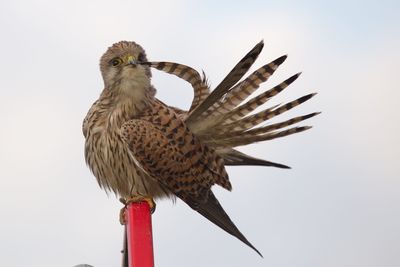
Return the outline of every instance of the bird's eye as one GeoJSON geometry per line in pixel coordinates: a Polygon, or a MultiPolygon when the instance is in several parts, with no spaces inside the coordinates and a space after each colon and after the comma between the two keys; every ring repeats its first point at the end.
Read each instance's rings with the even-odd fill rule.
{"type": "Polygon", "coordinates": [[[114,67],[119,65],[123,63],[121,62],[123,62],[121,58],[118,57],[113,59],[110,61],[110,63],[113,67],[114,65],[114,67]]]}

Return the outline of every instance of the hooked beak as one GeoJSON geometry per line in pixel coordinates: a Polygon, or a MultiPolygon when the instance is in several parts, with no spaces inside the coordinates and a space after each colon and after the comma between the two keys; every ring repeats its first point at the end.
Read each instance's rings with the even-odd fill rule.
{"type": "Polygon", "coordinates": [[[135,66],[139,63],[137,60],[134,60],[133,56],[128,56],[127,60],[127,64],[135,66]]]}

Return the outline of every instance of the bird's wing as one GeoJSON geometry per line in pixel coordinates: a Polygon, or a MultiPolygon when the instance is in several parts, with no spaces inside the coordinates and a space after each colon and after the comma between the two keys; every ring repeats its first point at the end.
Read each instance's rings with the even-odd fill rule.
{"type": "Polygon", "coordinates": [[[206,192],[210,189],[212,185],[223,179],[227,179],[227,175],[220,174],[214,165],[211,159],[214,155],[206,150],[207,147],[199,143],[189,131],[182,130],[178,124],[171,128],[161,125],[157,125],[145,120],[130,120],[123,125],[122,130],[122,136],[129,148],[129,150],[135,160],[144,172],[155,178],[173,192],[182,197],[191,197],[200,200],[206,198],[206,192]]]}
{"type": "Polygon", "coordinates": [[[126,122],[121,129],[121,135],[134,159],[143,170],[184,201],[191,207],[215,224],[245,243],[258,252],[237,228],[223,209],[213,194],[210,187],[214,184],[219,184],[230,191],[231,187],[225,168],[223,160],[212,150],[202,143],[179,118],[172,110],[162,105],[157,105],[150,115],[126,122]]]}
{"type": "Polygon", "coordinates": [[[204,143],[213,148],[225,161],[225,165],[255,165],[272,166],[282,168],[289,168],[285,165],[255,158],[233,149],[234,147],[277,138],[301,132],[312,127],[307,126],[287,128],[288,127],[319,114],[319,112],[311,113],[280,122],[275,122],[260,126],[263,122],[268,122],[275,117],[310,99],[314,94],[307,95],[283,105],[271,106],[266,108],[255,114],[250,114],[281,92],[297,79],[301,73],[296,74],[270,89],[248,100],[246,99],[257,90],[262,83],[266,82],[286,59],[286,55],[280,57],[256,70],[242,81],[235,84],[247,71],[254,62],[264,46],[261,41],[241,60],[218,86],[210,93],[204,78],[202,79],[198,72],[187,66],[181,64],[166,62],[155,62],[146,64],[158,69],[175,75],[191,83],[195,94],[190,111],[180,112],[179,116],[183,119],[193,133],[204,143]]]}
{"type": "Polygon", "coordinates": [[[194,127],[193,123],[194,124],[199,118],[205,112],[222,98],[224,98],[228,91],[231,90],[232,86],[236,84],[243,76],[249,69],[255,61],[262,50],[264,45],[263,41],[261,41],[249,52],[239,61],[231,71],[216,88],[212,91],[210,95],[191,112],[185,122],[190,127],[194,127]]]}

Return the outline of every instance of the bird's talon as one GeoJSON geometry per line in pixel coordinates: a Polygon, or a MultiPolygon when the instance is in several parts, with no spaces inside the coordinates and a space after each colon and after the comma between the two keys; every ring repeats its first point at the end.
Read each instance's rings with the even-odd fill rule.
{"type": "Polygon", "coordinates": [[[149,204],[151,214],[153,214],[154,213],[156,209],[156,205],[153,199],[149,197],[145,197],[140,196],[136,197],[132,197],[127,199],[121,198],[119,199],[122,204],[124,204],[124,206],[120,211],[119,218],[121,225],[125,225],[126,224],[126,220],[125,213],[127,206],[131,203],[137,203],[145,201],[149,204]]]}
{"type": "Polygon", "coordinates": [[[126,212],[126,204],[125,207],[123,207],[120,211],[119,216],[119,220],[121,224],[121,225],[125,225],[126,223],[125,210],[126,212]]]}
{"type": "Polygon", "coordinates": [[[119,201],[126,206],[127,204],[126,205],[127,201],[123,198],[119,198],[119,201]]]}

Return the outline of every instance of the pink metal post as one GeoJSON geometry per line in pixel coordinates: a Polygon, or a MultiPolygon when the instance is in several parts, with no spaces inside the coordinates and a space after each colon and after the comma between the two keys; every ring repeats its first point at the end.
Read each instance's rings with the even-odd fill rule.
{"type": "Polygon", "coordinates": [[[125,212],[126,220],[127,233],[129,265],[131,267],[154,267],[153,241],[152,238],[152,228],[151,213],[149,203],[145,201],[141,202],[135,203],[130,203],[127,207],[125,212]]]}

